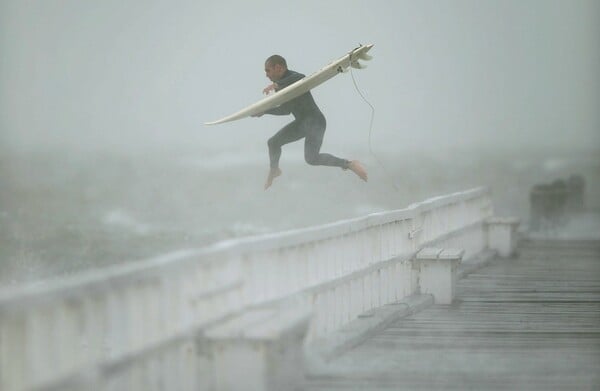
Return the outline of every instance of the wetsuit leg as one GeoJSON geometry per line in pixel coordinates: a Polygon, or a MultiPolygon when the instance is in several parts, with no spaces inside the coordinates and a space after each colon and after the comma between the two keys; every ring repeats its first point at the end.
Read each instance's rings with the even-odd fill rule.
{"type": "Polygon", "coordinates": [[[324,117],[315,117],[313,118],[306,118],[301,122],[300,126],[306,135],[304,153],[305,151],[305,159],[308,164],[313,165],[340,167],[346,169],[348,166],[349,161],[327,153],[320,153],[326,127],[326,121],[324,117]]]}
{"type": "Polygon", "coordinates": [[[305,135],[302,130],[298,121],[294,120],[280,130],[272,137],[268,140],[268,144],[270,161],[270,168],[277,168],[279,165],[279,161],[281,154],[281,147],[286,144],[293,142],[305,137],[305,135]]]}

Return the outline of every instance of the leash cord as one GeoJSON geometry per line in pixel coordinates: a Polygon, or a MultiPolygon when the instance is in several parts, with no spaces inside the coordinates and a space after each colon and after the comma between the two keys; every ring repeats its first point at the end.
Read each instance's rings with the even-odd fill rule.
{"type": "Polygon", "coordinates": [[[369,106],[371,110],[371,114],[369,127],[368,140],[369,153],[373,156],[375,160],[381,167],[386,175],[387,179],[398,192],[400,189],[396,184],[393,179],[393,177],[383,163],[378,157],[375,153],[372,148],[372,136],[373,126],[375,115],[375,109],[373,105],[367,99],[359,88],[353,73],[352,66],[349,66],[351,76],[355,89],[365,103],[369,106]]]}

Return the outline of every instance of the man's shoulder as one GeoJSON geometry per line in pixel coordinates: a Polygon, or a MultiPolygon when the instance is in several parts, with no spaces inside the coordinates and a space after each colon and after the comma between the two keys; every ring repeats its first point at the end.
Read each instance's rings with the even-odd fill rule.
{"type": "Polygon", "coordinates": [[[288,69],[285,75],[281,79],[276,82],[280,87],[280,88],[284,88],[300,80],[306,76],[298,72],[294,71],[288,69]]]}
{"type": "Polygon", "coordinates": [[[293,75],[293,76],[302,78],[306,76],[305,75],[299,72],[292,70],[287,70],[289,71],[291,76],[293,75]]]}

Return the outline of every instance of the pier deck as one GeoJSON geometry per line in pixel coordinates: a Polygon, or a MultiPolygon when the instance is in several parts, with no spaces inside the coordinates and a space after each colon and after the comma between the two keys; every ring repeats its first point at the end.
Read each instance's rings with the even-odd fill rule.
{"type": "Polygon", "coordinates": [[[450,306],[434,305],[421,312],[402,319],[353,349],[347,351],[309,376],[308,390],[414,390],[429,389],[476,390],[505,389],[533,390],[600,389],[600,263],[600,240],[522,240],[519,246],[519,256],[512,259],[497,259],[459,281],[457,301],[450,306]]]}

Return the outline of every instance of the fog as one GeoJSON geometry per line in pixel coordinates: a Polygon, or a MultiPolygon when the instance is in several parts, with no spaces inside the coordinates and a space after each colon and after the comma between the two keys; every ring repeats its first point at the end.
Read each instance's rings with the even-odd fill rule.
{"type": "Polygon", "coordinates": [[[600,208],[600,3],[594,1],[421,1],[304,1],[291,5],[273,1],[99,1],[0,1],[0,282],[17,282],[151,256],[228,238],[314,225],[385,210],[398,209],[430,197],[482,185],[492,187],[497,213],[527,217],[528,190],[535,184],[579,174],[587,181],[588,205],[600,208]],[[322,151],[364,162],[369,172],[369,184],[337,169],[310,167],[304,163],[302,141],[284,147],[281,163],[284,173],[266,193],[262,188],[268,168],[267,139],[292,117],[249,118],[216,126],[203,126],[262,98],[262,90],[269,82],[264,73],[264,60],[275,52],[286,57],[290,68],[308,75],[361,44],[374,43],[367,69],[353,71],[360,90],[375,108],[374,124],[370,129],[371,110],[356,91],[349,73],[337,76],[312,91],[328,122],[322,151]]]}
{"type": "MultiPolygon", "coordinates": [[[[72,149],[123,149],[174,146],[214,150],[221,153],[244,150],[264,151],[266,139],[288,118],[247,119],[215,127],[205,127],[202,123],[225,116],[257,100],[268,82],[263,73],[263,59],[276,52],[287,58],[290,68],[308,75],[361,43],[375,43],[368,69],[355,73],[362,91],[376,108],[376,117],[372,137],[373,147],[382,150],[489,146],[513,148],[524,145],[589,147],[600,146],[600,4],[595,1],[449,1],[443,2],[373,1],[305,1],[290,5],[273,1],[101,1],[2,1],[0,6],[1,89],[0,120],[2,145],[12,150],[53,146],[72,149]]],[[[360,151],[367,141],[370,109],[360,99],[346,73],[317,88],[313,95],[329,120],[326,144],[360,151]]]]}
{"type": "MultiPolygon", "coordinates": [[[[589,215],[583,230],[598,233],[600,197],[600,1],[532,0],[363,1],[185,0],[178,1],[126,0],[0,0],[0,293],[25,284],[152,258],[186,249],[198,249],[226,239],[306,227],[409,206],[430,197],[482,186],[491,188],[496,215],[521,217],[527,227],[529,192],[534,185],[580,175],[589,215]],[[258,101],[269,80],[265,77],[264,60],[273,53],[286,57],[290,69],[309,75],[361,44],[374,43],[367,69],[353,71],[360,93],[347,72],[312,90],[316,101],[328,120],[322,151],[363,162],[370,173],[366,184],[346,170],[309,166],[304,162],[302,141],[285,147],[280,161],[284,173],[267,192],[262,189],[268,167],[267,139],[292,118],[264,116],[213,126],[203,125],[258,101]],[[375,118],[371,129],[371,109],[361,98],[361,92],[374,107],[375,118]]],[[[110,319],[86,306],[80,318],[75,301],[57,315],[43,307],[31,317],[3,329],[15,332],[35,355],[35,341],[76,331],[114,328],[124,354],[71,378],[76,381],[128,369],[138,377],[138,368],[124,361],[164,351],[161,342],[131,353],[122,344],[137,323],[129,314],[119,321],[117,307],[129,313],[159,314],[159,310],[149,310],[150,294],[138,299],[121,289],[114,296],[82,298],[81,302],[106,302],[110,319]],[[62,333],[63,318],[78,322],[62,333]],[[34,343],[25,343],[32,329],[34,343]]],[[[262,269],[215,271],[192,270],[190,280],[168,273],[166,287],[176,292],[160,303],[183,311],[193,306],[196,312],[231,304],[249,272],[250,285],[270,284],[278,276],[258,277],[262,269]],[[191,287],[201,281],[209,283],[199,295],[191,287]],[[230,280],[220,275],[232,272],[236,277],[230,280]],[[187,302],[187,290],[197,296],[187,302]]],[[[144,372],[168,367],[170,379],[181,373],[170,360],[179,357],[192,369],[188,347],[179,348],[180,336],[168,338],[177,343],[177,354],[160,356],[161,364],[143,360],[144,372]]],[[[105,339],[97,338],[89,347],[113,358],[105,339]]],[[[33,368],[70,375],[36,357],[33,368]]],[[[364,285],[377,292],[371,276],[383,273],[369,265],[364,285]]],[[[313,255],[314,247],[299,255],[281,250],[292,261],[313,255]]],[[[368,363],[379,368],[393,362],[369,356],[368,363]]],[[[28,368],[18,356],[7,368],[28,368]]],[[[135,289],[151,291],[159,285],[145,286],[141,277],[135,289]]],[[[346,289],[319,299],[330,303],[346,289]]],[[[584,294],[595,283],[585,275],[584,294]]],[[[202,350],[205,343],[194,337],[193,345],[202,350]]],[[[264,265],[275,264],[269,252],[264,265]]],[[[511,336],[520,349],[529,348],[511,336]]],[[[409,363],[425,369],[421,360],[409,363]]],[[[67,346],[58,356],[71,354],[67,346]]],[[[406,348],[409,358],[420,358],[406,348]]],[[[363,358],[353,363],[363,368],[363,358]]]]}

